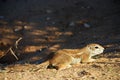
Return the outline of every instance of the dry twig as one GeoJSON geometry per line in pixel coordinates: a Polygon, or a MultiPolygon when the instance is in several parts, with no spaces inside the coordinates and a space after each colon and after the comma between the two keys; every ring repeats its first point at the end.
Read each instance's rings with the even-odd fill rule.
{"type": "Polygon", "coordinates": [[[9,51],[10,49],[10,51],[17,60],[18,60],[18,57],[17,57],[12,49],[12,47],[10,47],[9,51]]]}
{"type": "MultiPolygon", "coordinates": [[[[13,55],[18,61],[18,58],[12,49],[12,45],[6,52],[6,54],[10,51],[12,55],[13,53],[13,55]]],[[[18,44],[19,42],[22,38],[21,36],[17,41],[16,39],[15,46],[16,50],[18,48],[18,44]]]]}
{"type": "Polygon", "coordinates": [[[20,37],[15,43],[16,50],[18,48],[18,44],[21,39],[22,41],[22,37],[20,37]]]}

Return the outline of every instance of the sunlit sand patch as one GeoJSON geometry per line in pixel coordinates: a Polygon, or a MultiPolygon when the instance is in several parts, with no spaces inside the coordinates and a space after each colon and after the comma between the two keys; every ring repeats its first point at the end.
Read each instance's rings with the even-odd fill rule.
{"type": "Polygon", "coordinates": [[[14,35],[10,34],[12,35],[8,35],[4,36],[4,38],[13,39],[17,39],[18,37],[14,35]]]}
{"type": "Polygon", "coordinates": [[[42,35],[46,35],[48,33],[46,31],[38,30],[34,30],[28,34],[33,35],[40,35],[38,36],[42,35]]]}
{"type": "Polygon", "coordinates": [[[10,28],[8,27],[4,28],[0,28],[0,33],[3,33],[1,34],[6,33],[13,33],[13,30],[12,29],[8,29],[10,28]]]}
{"type": "Polygon", "coordinates": [[[52,31],[57,31],[59,29],[57,27],[51,26],[53,27],[49,26],[45,28],[47,29],[45,30],[52,31]]]}
{"type": "Polygon", "coordinates": [[[36,51],[41,49],[45,46],[26,46],[24,50],[26,52],[36,52],[36,51]]]}

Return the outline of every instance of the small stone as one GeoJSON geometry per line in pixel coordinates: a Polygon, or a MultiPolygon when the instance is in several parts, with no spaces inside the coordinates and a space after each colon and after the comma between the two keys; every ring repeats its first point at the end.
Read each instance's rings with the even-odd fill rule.
{"type": "Polygon", "coordinates": [[[24,26],[25,29],[29,28],[27,27],[29,26],[24,26]]]}
{"type": "Polygon", "coordinates": [[[52,18],[48,17],[47,16],[46,20],[50,20],[52,18]]]}
{"type": "Polygon", "coordinates": [[[85,28],[90,28],[91,26],[87,23],[85,23],[83,24],[85,28]]]}
{"type": "Polygon", "coordinates": [[[52,13],[53,11],[49,9],[47,9],[46,12],[48,13],[52,13]]]}
{"type": "Polygon", "coordinates": [[[55,24],[55,22],[52,22],[52,24],[55,24]]]}
{"type": "Polygon", "coordinates": [[[70,22],[69,25],[70,26],[75,26],[75,23],[74,22],[70,22]]]}

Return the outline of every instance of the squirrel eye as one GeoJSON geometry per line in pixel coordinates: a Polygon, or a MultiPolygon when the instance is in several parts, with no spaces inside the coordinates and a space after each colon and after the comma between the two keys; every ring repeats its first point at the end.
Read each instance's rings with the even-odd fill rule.
{"type": "Polygon", "coordinates": [[[97,45],[95,48],[98,49],[97,45]]]}

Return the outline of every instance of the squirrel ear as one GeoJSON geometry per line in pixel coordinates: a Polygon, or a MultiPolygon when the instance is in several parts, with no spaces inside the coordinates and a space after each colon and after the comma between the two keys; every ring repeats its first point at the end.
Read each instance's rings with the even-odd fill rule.
{"type": "Polygon", "coordinates": [[[87,49],[94,50],[92,46],[88,45],[87,47],[89,48],[87,49]]]}
{"type": "Polygon", "coordinates": [[[93,47],[89,46],[90,49],[93,49],[91,48],[93,47]]]}

